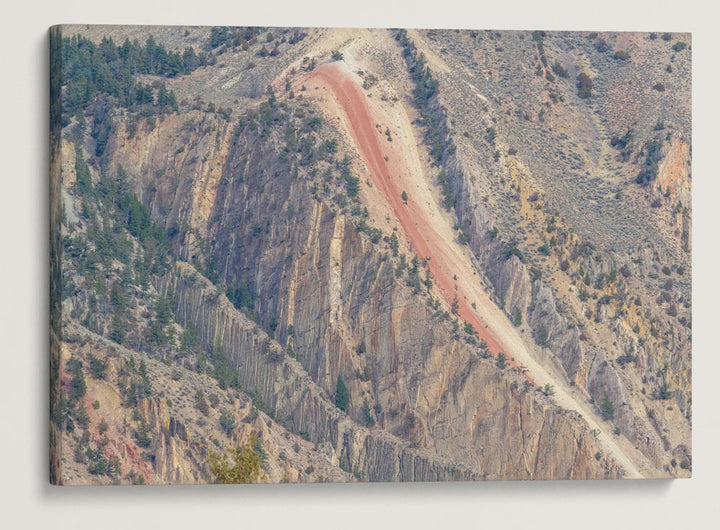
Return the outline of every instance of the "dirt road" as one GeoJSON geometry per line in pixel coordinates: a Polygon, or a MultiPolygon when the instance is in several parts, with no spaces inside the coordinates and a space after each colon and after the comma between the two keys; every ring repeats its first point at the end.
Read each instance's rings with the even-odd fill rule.
{"type": "MultiPolygon", "coordinates": [[[[551,384],[555,390],[554,400],[563,408],[576,411],[585,419],[590,428],[599,432],[599,438],[607,450],[625,470],[627,478],[641,478],[655,475],[652,465],[628,442],[621,447],[612,437],[609,426],[598,417],[591,406],[582,395],[537,362],[526,347],[518,331],[485,292],[477,277],[467,248],[457,243],[447,215],[442,212],[431,192],[432,184],[422,170],[415,151],[406,149],[401,141],[387,142],[384,137],[385,123],[392,123],[392,117],[387,114],[388,107],[377,101],[370,102],[357,81],[341,62],[320,65],[306,80],[320,86],[333,97],[341,110],[341,117],[368,169],[371,182],[380,192],[380,200],[386,201],[385,209],[396,219],[415,253],[421,258],[427,258],[437,289],[448,308],[456,297],[459,318],[472,324],[480,337],[485,339],[491,353],[496,356],[503,351],[512,367],[525,367],[527,377],[540,386],[551,384]],[[401,197],[404,190],[412,190],[405,204],[401,197]]],[[[409,121],[398,130],[415,143],[409,121]]]]}

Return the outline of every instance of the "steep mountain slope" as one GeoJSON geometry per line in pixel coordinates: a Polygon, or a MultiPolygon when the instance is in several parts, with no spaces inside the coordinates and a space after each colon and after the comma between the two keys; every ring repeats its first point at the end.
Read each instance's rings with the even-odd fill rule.
{"type": "MultiPolygon", "coordinates": [[[[428,208],[409,199],[404,201],[408,208],[401,206],[401,192],[397,185],[403,185],[403,178],[391,178],[389,167],[383,161],[380,147],[367,104],[359,86],[341,69],[328,67],[317,71],[312,78],[322,80],[342,103],[350,129],[374,179],[374,184],[381,189],[384,196],[393,205],[387,207],[394,213],[411,245],[428,264],[428,268],[448,309],[456,305],[455,313],[472,327],[472,335],[477,330],[495,357],[510,351],[513,355],[510,364],[516,368],[521,366],[528,379],[541,387],[558,385],[558,379],[540,366],[525,348],[520,336],[482,290],[477,288],[475,281],[468,281],[476,274],[470,260],[453,240],[450,226],[438,214],[438,208],[431,209],[433,213],[426,212],[428,208]],[[454,285],[450,278],[450,273],[456,280],[454,285]]],[[[603,434],[589,407],[585,406],[563,386],[556,387],[554,400],[565,409],[577,411],[593,429],[603,434]]],[[[609,437],[603,440],[605,446],[633,478],[640,478],[639,465],[634,464],[609,437]]],[[[397,153],[393,160],[394,170],[403,173],[411,165],[404,160],[395,160],[397,153]]],[[[643,463],[648,474],[652,467],[643,463]]],[[[640,455],[633,455],[635,460],[641,459],[640,455]]]]}
{"type": "MultiPolygon", "coordinates": [[[[509,141],[518,129],[489,101],[464,62],[481,55],[485,41],[468,33],[338,30],[150,28],[157,44],[199,59],[181,75],[136,73],[137,82],[169,92],[177,105],[113,106],[113,95],[67,117],[61,146],[64,214],[64,366],[94,383],[73,400],[75,377],[64,378],[68,406],[56,423],[63,432],[64,482],[202,482],[217,479],[207,462],[208,447],[239,446],[258,433],[265,481],[593,478],[683,475],[690,466],[689,357],[689,314],[680,305],[689,299],[689,256],[661,273],[672,277],[664,314],[651,305],[659,291],[649,275],[667,262],[629,264],[635,253],[610,248],[575,226],[566,204],[544,198],[558,189],[535,175],[546,168],[520,148],[498,157],[487,146],[509,141]],[[133,384],[114,375],[141,358],[153,384],[128,401],[133,384]],[[199,388],[224,405],[206,413],[188,400],[199,388]],[[499,121],[492,140],[473,134],[461,124],[499,121]],[[101,453],[121,459],[109,474],[96,472],[101,453]],[[94,378],[89,354],[109,364],[107,378],[94,378]],[[228,436],[219,423],[221,414],[240,425],[228,436]],[[100,433],[101,412],[110,409],[114,420],[100,433]],[[594,322],[585,319],[593,295],[597,300],[594,322]],[[131,419],[131,429],[121,428],[123,416],[131,419]],[[478,99],[489,111],[466,104],[478,99]],[[645,303],[639,311],[629,293],[645,303]],[[68,430],[81,417],[82,429],[68,430]]],[[[626,171],[659,163],[656,179],[673,200],[689,190],[687,135],[678,134],[668,148],[645,147],[646,157],[622,162],[626,171]]],[[[110,29],[118,42],[138,28],[65,27],[66,34],[83,33],[99,44],[110,29]]],[[[558,119],[596,119],[577,102],[556,111],[558,119]]],[[[570,142],[611,153],[598,139],[572,134],[570,142]]],[[[683,236],[656,231],[657,245],[683,245],[683,236]]],[[[527,42],[551,56],[556,45],[527,34],[527,42]]],[[[618,186],[636,201],[644,188],[633,182],[618,186]]],[[[533,98],[519,92],[510,101],[521,106],[533,98]]],[[[498,82],[506,96],[518,87],[498,82]]],[[[681,210],[678,217],[689,226],[690,211],[681,210]]],[[[543,134],[529,130],[528,146],[543,134]]]]}
{"type": "Polygon", "coordinates": [[[616,426],[660,467],[662,450],[671,452],[670,466],[688,457],[690,405],[690,270],[689,235],[690,229],[689,188],[689,151],[683,147],[690,138],[689,52],[687,35],[623,35],[519,33],[476,33],[428,32],[417,41],[429,56],[446,54],[451,66],[437,71],[443,90],[439,93],[448,117],[444,166],[453,183],[459,225],[465,231],[509,317],[529,324],[536,344],[550,350],[549,362],[565,371],[570,382],[585,388],[600,410],[607,397],[612,402],[616,426]],[[575,85],[554,72],[564,73],[570,81],[584,69],[593,74],[593,94],[588,98],[577,97],[575,85]],[[631,78],[642,86],[630,90],[617,88],[631,78]],[[461,106],[473,96],[485,101],[482,106],[461,106]],[[633,106],[632,121],[620,112],[627,105],[633,106]],[[668,172],[673,174],[671,188],[660,184],[668,172]],[[612,191],[602,195],[597,191],[612,186],[612,191]],[[519,255],[507,258],[508,247],[519,255]],[[628,50],[630,59],[619,53],[628,50]]]}

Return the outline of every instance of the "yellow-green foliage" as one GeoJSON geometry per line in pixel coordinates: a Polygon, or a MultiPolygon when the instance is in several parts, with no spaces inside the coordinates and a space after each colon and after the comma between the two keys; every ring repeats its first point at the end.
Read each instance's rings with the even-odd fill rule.
{"type": "Polygon", "coordinates": [[[258,440],[256,433],[252,433],[247,443],[244,447],[236,447],[230,451],[231,456],[233,461],[231,465],[226,454],[217,452],[211,450],[207,460],[210,470],[214,477],[216,483],[225,484],[234,484],[255,483],[260,477],[263,458],[260,452],[254,449],[258,440]]]}

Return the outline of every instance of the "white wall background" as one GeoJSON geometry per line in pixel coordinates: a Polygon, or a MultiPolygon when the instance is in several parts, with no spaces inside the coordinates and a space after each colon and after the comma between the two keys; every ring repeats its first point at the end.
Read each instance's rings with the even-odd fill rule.
{"type": "Polygon", "coordinates": [[[716,528],[720,527],[720,466],[718,462],[720,390],[720,350],[713,335],[718,305],[717,269],[720,263],[718,205],[720,200],[717,165],[719,60],[718,11],[701,0],[596,0],[592,3],[575,0],[464,2],[457,0],[414,1],[360,0],[356,6],[341,0],[282,0],[221,2],[217,0],[110,0],[45,0],[33,3],[9,2],[2,7],[0,98],[0,234],[0,526],[7,528],[233,528],[464,528],[716,528]],[[533,29],[693,31],[694,95],[694,418],[693,479],[673,481],[569,483],[371,484],[300,486],[107,488],[54,488],[47,485],[47,193],[47,28],[54,23],[94,23],[428,27],[450,27],[488,29],[533,29]]]}

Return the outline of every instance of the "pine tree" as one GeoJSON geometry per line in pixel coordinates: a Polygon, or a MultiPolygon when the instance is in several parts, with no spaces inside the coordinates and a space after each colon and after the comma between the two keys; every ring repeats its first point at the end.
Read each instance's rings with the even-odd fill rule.
{"type": "Polygon", "coordinates": [[[122,315],[117,312],[113,316],[112,323],[111,321],[110,339],[115,342],[119,344],[123,344],[126,340],[126,336],[125,323],[122,315]]]}
{"type": "Polygon", "coordinates": [[[343,411],[347,411],[349,399],[347,388],[341,376],[338,375],[336,386],[336,394],[335,401],[336,405],[339,409],[343,411]]]}
{"type": "Polygon", "coordinates": [[[71,388],[71,397],[72,401],[77,401],[83,397],[87,391],[87,387],[82,368],[82,364],[78,359],[73,359],[67,364],[71,364],[70,369],[72,377],[71,388]]]}
{"type": "Polygon", "coordinates": [[[603,420],[612,420],[614,417],[614,406],[612,400],[605,394],[601,404],[601,412],[603,420]]]}
{"type": "Polygon", "coordinates": [[[75,186],[77,191],[81,194],[86,194],[92,191],[92,184],[90,172],[87,164],[84,159],[82,149],[79,145],[75,145],[75,152],[76,156],[75,163],[76,179],[75,186]]]}

